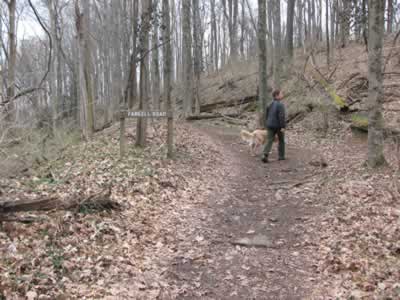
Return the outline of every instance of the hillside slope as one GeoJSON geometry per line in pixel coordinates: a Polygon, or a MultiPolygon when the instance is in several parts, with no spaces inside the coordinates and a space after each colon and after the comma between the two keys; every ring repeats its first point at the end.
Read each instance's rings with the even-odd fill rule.
{"type": "MultiPolygon", "coordinates": [[[[301,113],[324,107],[331,110],[335,105],[319,80],[321,74],[329,85],[349,106],[351,111],[363,116],[367,112],[368,80],[368,55],[364,45],[353,42],[345,49],[335,48],[334,58],[329,68],[326,62],[326,53],[324,49],[314,51],[312,60],[309,52],[305,54],[303,50],[297,50],[293,69],[287,71],[283,80],[283,89],[288,96],[285,100],[288,107],[289,120],[301,113]]],[[[257,100],[258,72],[256,60],[228,65],[219,71],[202,77],[200,92],[202,104],[201,112],[211,112],[240,113],[257,109],[253,103],[257,100]]],[[[384,115],[387,126],[393,128],[398,127],[400,120],[400,48],[395,42],[393,37],[388,37],[385,42],[384,53],[385,68],[384,83],[385,94],[384,115]]],[[[181,104],[183,98],[182,87],[177,86],[173,92],[177,103],[181,104]]],[[[255,127],[255,123],[250,121],[246,124],[250,127],[255,127]]],[[[249,120],[253,117],[243,116],[249,120]]]]}

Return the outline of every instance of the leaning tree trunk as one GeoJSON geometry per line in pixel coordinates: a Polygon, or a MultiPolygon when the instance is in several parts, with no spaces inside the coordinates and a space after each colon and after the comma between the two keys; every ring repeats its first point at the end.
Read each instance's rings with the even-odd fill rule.
{"type": "Polygon", "coordinates": [[[382,51],[383,44],[384,24],[385,1],[379,0],[369,0],[369,28],[368,61],[368,77],[369,81],[368,102],[369,115],[368,138],[368,164],[372,167],[377,167],[385,163],[385,159],[383,153],[383,132],[384,122],[382,113],[383,93],[383,88],[382,84],[383,80],[382,51]]]}

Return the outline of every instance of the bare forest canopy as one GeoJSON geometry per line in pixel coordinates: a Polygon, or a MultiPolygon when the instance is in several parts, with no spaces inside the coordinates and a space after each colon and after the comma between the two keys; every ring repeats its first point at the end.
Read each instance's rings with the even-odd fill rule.
{"type": "MultiPolygon", "coordinates": [[[[343,50],[353,43],[360,45],[360,51],[367,51],[369,36],[368,26],[371,1],[363,0],[184,0],[74,0],[1,0],[0,5],[0,64],[1,70],[0,97],[0,145],[16,143],[15,133],[21,134],[27,129],[37,128],[54,132],[58,129],[79,129],[85,138],[90,138],[95,131],[105,128],[116,120],[121,104],[132,109],[177,110],[185,117],[241,104],[245,110],[259,98],[261,107],[266,106],[271,88],[278,88],[294,75],[302,79],[304,84],[314,87],[315,79],[331,97],[334,104],[343,109],[360,102],[357,98],[352,102],[342,98],[331,84],[336,69],[342,68],[337,63],[343,50]],[[312,72],[312,77],[302,76],[302,69],[312,72]],[[327,70],[320,70],[321,63],[327,66],[327,70]]],[[[381,8],[384,12],[384,33],[395,35],[400,26],[400,4],[398,0],[387,0],[381,8]]],[[[355,85],[362,84],[367,74],[351,77],[355,85]]],[[[398,33],[388,55],[396,57],[398,33]]],[[[145,143],[146,127],[143,120],[140,143],[145,143]]]]}

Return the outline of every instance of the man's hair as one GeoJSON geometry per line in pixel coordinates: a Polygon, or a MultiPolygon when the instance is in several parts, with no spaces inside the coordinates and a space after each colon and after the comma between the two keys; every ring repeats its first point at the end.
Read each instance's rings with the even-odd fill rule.
{"type": "Polygon", "coordinates": [[[278,96],[279,96],[279,95],[281,91],[282,90],[277,89],[273,91],[272,94],[272,95],[274,99],[278,96]]]}

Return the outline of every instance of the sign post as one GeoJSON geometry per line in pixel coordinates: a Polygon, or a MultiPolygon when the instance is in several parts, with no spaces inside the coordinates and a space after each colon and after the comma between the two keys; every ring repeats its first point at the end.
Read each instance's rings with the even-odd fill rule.
{"type": "Polygon", "coordinates": [[[172,111],[128,111],[124,105],[121,105],[120,110],[120,155],[122,158],[125,154],[125,147],[126,143],[125,134],[125,119],[128,118],[167,118],[167,127],[168,125],[167,134],[167,157],[172,159],[173,153],[173,115],[172,111]]]}
{"type": "Polygon", "coordinates": [[[125,154],[125,146],[126,142],[125,133],[125,119],[126,107],[123,105],[121,105],[120,108],[120,155],[122,158],[125,154]]]}

